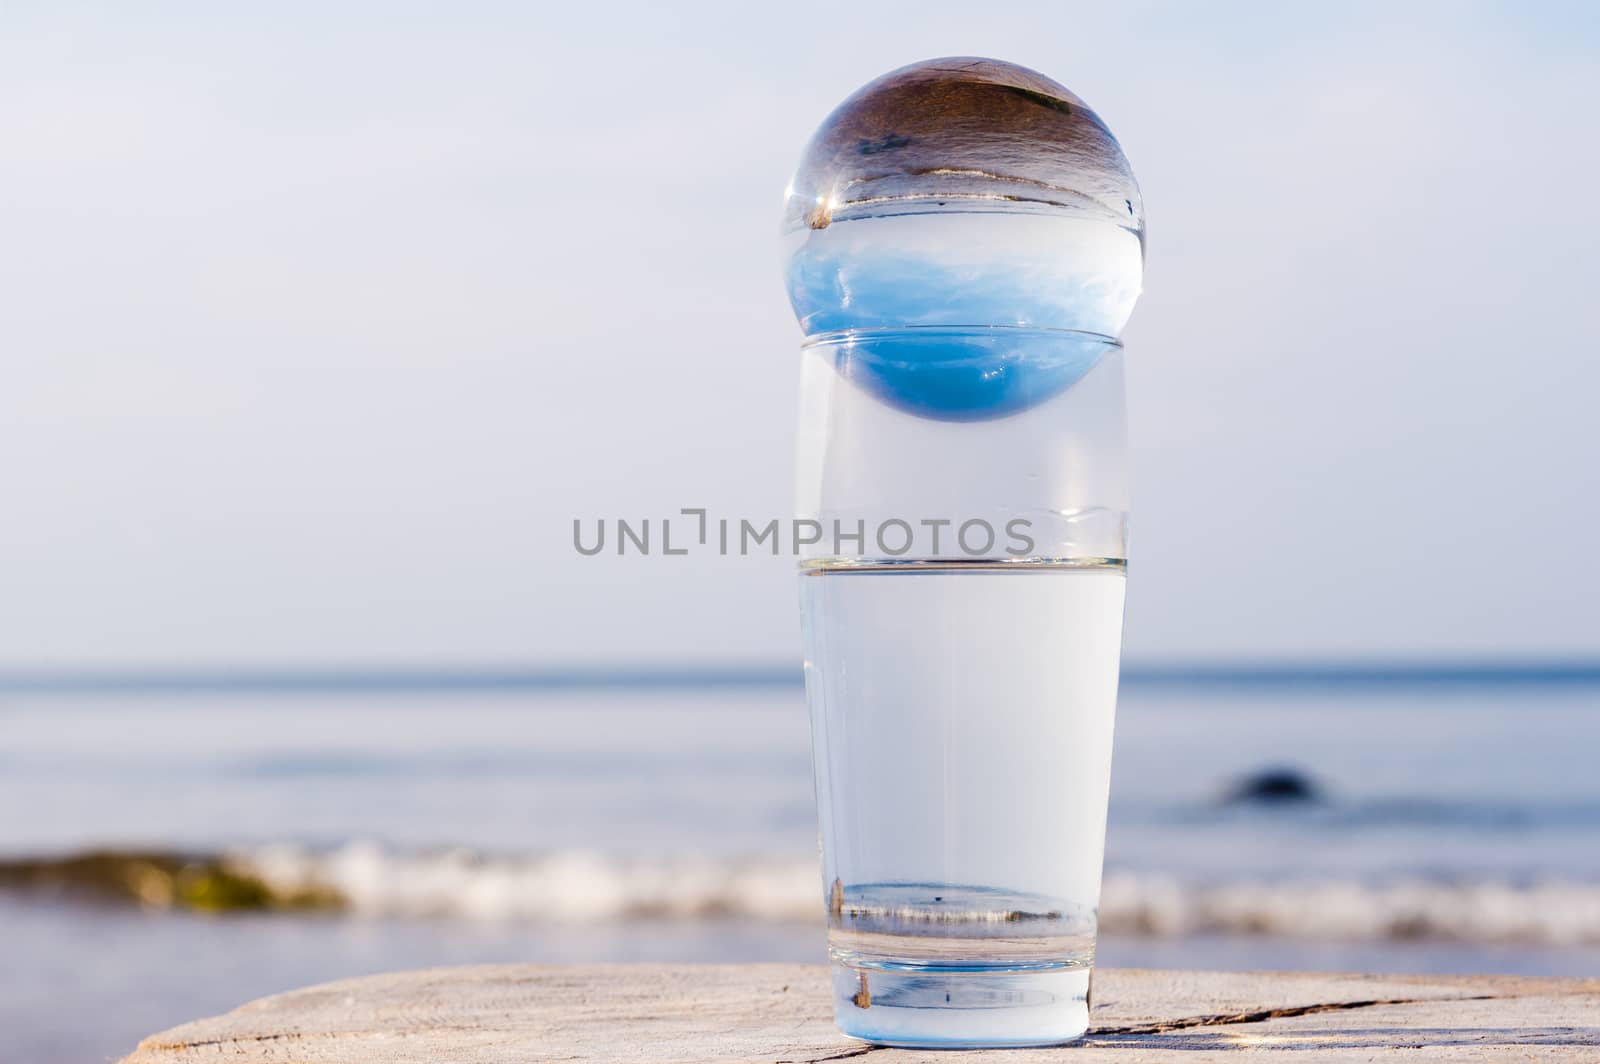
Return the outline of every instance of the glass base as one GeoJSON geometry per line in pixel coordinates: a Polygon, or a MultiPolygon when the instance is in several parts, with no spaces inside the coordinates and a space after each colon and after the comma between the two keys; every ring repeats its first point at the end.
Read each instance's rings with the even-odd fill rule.
{"type": "Polygon", "coordinates": [[[1089,967],[1012,969],[937,967],[850,967],[835,961],[832,968],[836,1023],[847,1035],[880,1045],[919,1048],[971,1048],[1042,1046],[1066,1043],[1082,1037],[1087,1030],[1091,971],[1089,967]]]}

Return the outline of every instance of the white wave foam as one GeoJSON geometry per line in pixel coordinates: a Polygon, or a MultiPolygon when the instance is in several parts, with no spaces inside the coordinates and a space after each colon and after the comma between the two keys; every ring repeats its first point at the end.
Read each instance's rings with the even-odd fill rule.
{"type": "Polygon", "coordinates": [[[1200,886],[1123,874],[1106,877],[1101,908],[1102,930],[1170,937],[1204,932],[1269,934],[1288,937],[1330,940],[1451,940],[1460,942],[1556,945],[1600,944],[1600,884],[1552,881],[1522,886],[1503,882],[1441,883],[1411,880],[1380,884],[1340,881],[1245,882],[1200,886]]]}
{"type": "MultiPolygon", "coordinates": [[[[316,888],[335,891],[355,913],[399,917],[449,917],[496,921],[599,922],[641,918],[694,919],[721,917],[804,922],[820,921],[826,902],[815,860],[615,856],[589,851],[561,851],[530,857],[485,857],[467,849],[414,855],[370,844],[353,843],[327,853],[293,846],[266,847],[230,855],[230,860],[285,894],[316,888]]],[[[1461,942],[1560,945],[1600,944],[1600,884],[1555,881],[1525,885],[1497,882],[1446,883],[1412,880],[1378,884],[1339,880],[1189,884],[1166,878],[1117,873],[1106,876],[1099,923],[1104,932],[1169,937],[1203,933],[1261,934],[1323,940],[1452,940],[1461,942]]]]}
{"type": "Polygon", "coordinates": [[[466,850],[416,855],[392,852],[371,844],[353,843],[327,854],[294,847],[270,847],[230,856],[273,888],[287,893],[310,888],[332,889],[356,912],[388,916],[453,916],[488,920],[599,921],[647,917],[685,919],[732,915],[767,920],[811,919],[822,911],[822,893],[815,861],[725,860],[691,856],[664,858],[623,858],[587,851],[563,851],[523,858],[487,858],[466,850]]]}

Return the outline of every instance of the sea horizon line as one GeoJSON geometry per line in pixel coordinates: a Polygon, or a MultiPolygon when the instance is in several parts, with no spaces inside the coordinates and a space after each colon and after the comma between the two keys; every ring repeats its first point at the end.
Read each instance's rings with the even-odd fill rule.
{"type": "MultiPolygon", "coordinates": [[[[0,694],[174,694],[245,693],[274,694],[538,691],[624,689],[800,688],[804,678],[800,664],[771,662],[692,664],[614,662],[576,665],[526,664],[430,665],[213,665],[201,666],[0,668],[0,694]]],[[[1191,662],[1134,661],[1124,664],[1120,678],[1126,687],[1235,688],[1464,687],[1487,686],[1600,686],[1600,659],[1507,659],[1496,661],[1454,661],[1446,659],[1282,660],[1191,662]]]]}

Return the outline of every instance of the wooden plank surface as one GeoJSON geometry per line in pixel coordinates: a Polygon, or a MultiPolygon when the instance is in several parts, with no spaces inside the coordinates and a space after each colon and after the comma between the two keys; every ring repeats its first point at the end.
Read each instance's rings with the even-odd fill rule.
{"type": "Polygon", "coordinates": [[[832,1023],[827,971],[822,966],[744,966],[490,966],[398,973],[332,983],[262,999],[221,1016],[189,1023],[146,1039],[123,1064],[183,1064],[218,1061],[311,1064],[520,1064],[538,1061],[750,1061],[785,1064],[866,1058],[882,1064],[954,1064],[958,1061],[1189,1064],[1229,1055],[1317,1064],[1326,1061],[1600,1061],[1600,980],[1098,970],[1090,1034],[1077,1045],[1039,1050],[925,1052],[871,1047],[838,1034],[832,1023]]]}

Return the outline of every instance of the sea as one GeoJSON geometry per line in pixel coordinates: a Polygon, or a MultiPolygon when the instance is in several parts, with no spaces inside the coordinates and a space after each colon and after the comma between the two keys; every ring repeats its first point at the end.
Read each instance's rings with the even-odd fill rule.
{"type": "MultiPolygon", "coordinates": [[[[799,676],[784,668],[686,671],[198,673],[0,677],[0,1063],[112,1061],[159,1029],[297,986],[387,970],[472,963],[823,961],[824,926],[807,715],[799,676]],[[238,896],[192,887],[173,867],[227,868],[257,889],[238,896]]],[[[1126,669],[1117,715],[1098,963],[1120,966],[1600,975],[1600,668],[1578,667],[1305,667],[1126,669]]]]}

